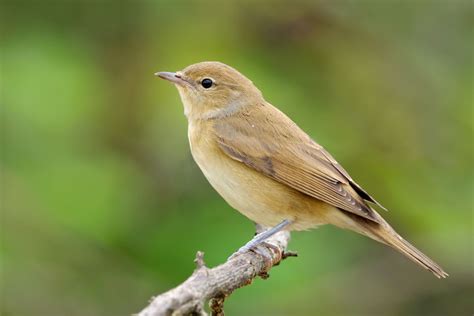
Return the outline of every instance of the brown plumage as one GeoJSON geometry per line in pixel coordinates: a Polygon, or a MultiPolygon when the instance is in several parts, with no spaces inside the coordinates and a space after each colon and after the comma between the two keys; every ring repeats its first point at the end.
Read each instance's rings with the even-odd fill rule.
{"type": "Polygon", "coordinates": [[[203,62],[188,67],[178,73],[159,73],[160,77],[174,82],[181,96],[189,123],[188,136],[193,157],[210,183],[229,204],[255,222],[267,226],[273,226],[286,219],[292,221],[289,230],[302,230],[328,224],[355,231],[394,248],[439,277],[447,276],[441,267],[398,235],[390,226],[370,205],[374,204],[384,208],[356,183],[329,153],[314,141],[290,119],[286,115],[264,100],[263,96],[250,80],[231,67],[217,62],[203,62]]]}

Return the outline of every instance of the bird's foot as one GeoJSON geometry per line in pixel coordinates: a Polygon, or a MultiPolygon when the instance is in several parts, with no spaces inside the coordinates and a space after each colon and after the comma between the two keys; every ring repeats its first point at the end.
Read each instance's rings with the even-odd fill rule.
{"type": "MultiPolygon", "coordinates": [[[[228,260],[234,259],[235,257],[252,249],[253,250],[259,245],[261,244],[270,237],[282,230],[290,224],[291,224],[291,220],[285,220],[275,226],[269,229],[261,232],[255,235],[252,240],[251,240],[228,258],[228,260]]],[[[270,248],[277,252],[281,252],[277,247],[269,243],[264,243],[270,248]]]]}
{"type": "Polygon", "coordinates": [[[245,246],[241,248],[236,252],[229,257],[228,260],[231,260],[244,253],[248,251],[251,251],[262,257],[265,263],[265,269],[259,275],[262,279],[266,279],[270,276],[267,271],[274,265],[277,265],[284,257],[284,252],[277,246],[271,243],[263,241],[249,248],[245,246]],[[276,255],[276,259],[275,257],[274,253],[276,255]]]}
{"type": "Polygon", "coordinates": [[[252,248],[257,246],[258,244],[249,246],[250,241],[249,243],[248,243],[235,252],[229,257],[228,257],[227,261],[231,260],[244,253],[251,250],[252,248]]]}

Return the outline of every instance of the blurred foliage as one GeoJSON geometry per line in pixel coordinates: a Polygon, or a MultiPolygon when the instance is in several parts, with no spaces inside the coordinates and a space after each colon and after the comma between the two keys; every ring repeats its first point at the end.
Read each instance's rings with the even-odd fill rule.
{"type": "Polygon", "coordinates": [[[190,157],[182,108],[176,89],[152,76],[158,70],[175,71],[202,60],[219,60],[232,65],[252,79],[270,101],[284,111],[337,158],[360,184],[392,211],[384,215],[400,232],[444,266],[451,276],[441,282],[391,250],[352,233],[326,227],[310,232],[293,233],[291,247],[301,255],[272,270],[270,279],[236,291],[225,304],[228,315],[469,315],[473,313],[473,52],[474,11],[471,0],[329,1],[104,1],[2,1],[1,10],[1,209],[2,315],[127,315],[140,310],[151,296],[178,284],[192,272],[195,250],[204,250],[210,267],[221,262],[254,234],[253,224],[228,206],[210,187],[190,157]]]}

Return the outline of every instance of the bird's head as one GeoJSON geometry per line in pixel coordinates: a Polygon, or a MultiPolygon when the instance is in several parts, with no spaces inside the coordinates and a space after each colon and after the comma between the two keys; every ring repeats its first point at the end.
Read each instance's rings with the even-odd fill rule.
{"type": "Polygon", "coordinates": [[[196,119],[209,119],[228,116],[236,112],[245,106],[257,103],[262,100],[261,92],[257,89],[249,79],[233,68],[220,62],[201,62],[187,67],[181,71],[173,72],[158,72],[156,75],[175,84],[180,94],[185,110],[185,114],[189,120],[196,119]]]}

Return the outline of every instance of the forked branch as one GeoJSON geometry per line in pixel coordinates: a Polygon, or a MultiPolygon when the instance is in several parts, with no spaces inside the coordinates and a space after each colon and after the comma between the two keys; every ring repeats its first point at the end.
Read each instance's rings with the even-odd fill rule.
{"type": "Polygon", "coordinates": [[[210,301],[211,315],[224,315],[223,310],[225,298],[238,288],[251,284],[256,277],[268,278],[268,271],[288,256],[296,256],[296,253],[285,252],[290,238],[289,232],[281,231],[268,239],[264,244],[258,246],[256,250],[246,252],[237,256],[214,268],[207,268],[204,263],[202,252],[198,251],[195,258],[196,269],[188,279],[178,286],[152,299],[149,305],[140,312],[137,316],[200,315],[207,315],[204,309],[204,304],[210,301]]]}

